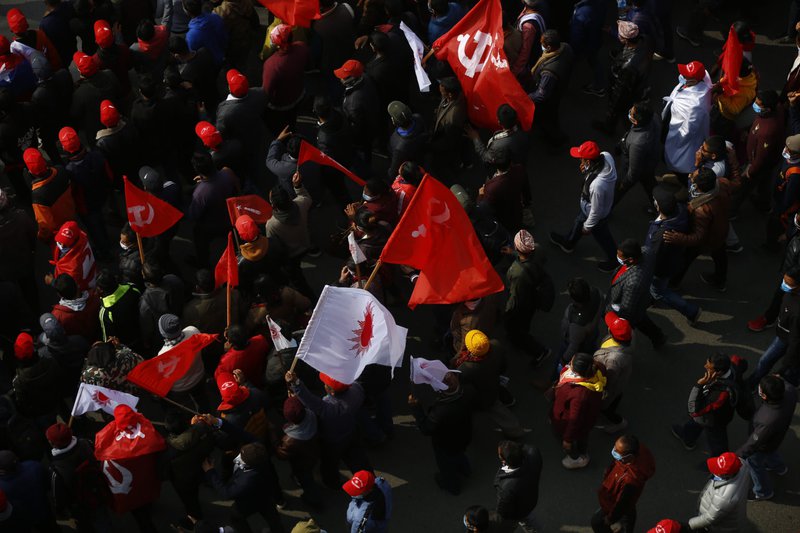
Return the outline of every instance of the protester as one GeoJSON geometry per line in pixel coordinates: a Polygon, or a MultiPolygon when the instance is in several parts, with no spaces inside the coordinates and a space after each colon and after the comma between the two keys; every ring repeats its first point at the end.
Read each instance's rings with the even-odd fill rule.
{"type": "Polygon", "coordinates": [[[511,441],[502,441],[498,446],[498,455],[502,465],[495,476],[496,502],[496,510],[500,531],[516,531],[518,526],[527,532],[537,531],[540,527],[534,513],[538,502],[539,488],[542,466],[542,457],[538,449],[530,445],[524,445],[511,441]]]}
{"type": "Polygon", "coordinates": [[[747,495],[750,485],[749,466],[733,453],[725,452],[718,456],[713,456],[706,461],[708,470],[712,476],[707,482],[700,495],[698,514],[688,520],[688,525],[692,531],[702,528],[711,528],[715,531],[740,531],[740,525],[747,521],[746,514],[747,495]]]}
{"type": "Polygon", "coordinates": [[[379,533],[387,531],[392,512],[392,492],[391,487],[386,480],[381,477],[377,477],[371,472],[362,470],[354,474],[352,478],[343,484],[342,488],[351,498],[347,511],[347,521],[350,526],[350,532],[379,533]]]}

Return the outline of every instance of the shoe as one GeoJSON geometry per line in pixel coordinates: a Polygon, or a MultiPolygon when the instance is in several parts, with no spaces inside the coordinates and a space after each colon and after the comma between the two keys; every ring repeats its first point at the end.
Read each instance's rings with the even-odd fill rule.
{"type": "Polygon", "coordinates": [[[620,265],[617,261],[607,261],[603,262],[598,262],[597,267],[601,272],[608,273],[614,272],[620,265]]]}
{"type": "Polygon", "coordinates": [[[694,317],[690,318],[689,321],[690,326],[695,327],[697,326],[702,313],[702,309],[698,307],[697,311],[694,317]]]}
{"type": "Polygon", "coordinates": [[[716,277],[714,273],[702,273],[700,276],[702,281],[706,284],[711,286],[719,292],[726,292],[726,287],[724,282],[719,282],[716,277]]]}
{"type": "Polygon", "coordinates": [[[623,418],[620,422],[616,424],[612,424],[604,425],[605,424],[595,425],[594,427],[603,431],[608,434],[612,435],[620,432],[626,429],[629,425],[627,420],[623,418]]]}
{"type": "Polygon", "coordinates": [[[742,252],[744,249],[741,243],[738,242],[732,245],[726,245],[726,251],[729,253],[737,254],[742,252]]]}
{"type": "Polygon", "coordinates": [[[755,332],[760,332],[771,327],[776,323],[774,319],[770,324],[767,318],[763,315],[747,322],[747,327],[750,331],[755,332]]]}
{"type": "Polygon", "coordinates": [[[568,254],[574,252],[574,244],[571,245],[566,238],[561,235],[551,231],[550,236],[550,242],[561,248],[561,250],[568,254]]]}
{"type": "Polygon", "coordinates": [[[573,459],[569,456],[565,456],[562,460],[562,466],[567,469],[573,470],[574,469],[578,469],[586,467],[589,463],[590,459],[588,455],[580,455],[577,459],[573,459]]]}
{"type": "Polygon", "coordinates": [[[788,466],[784,465],[784,467],[780,470],[773,469],[769,468],[766,468],[767,471],[774,472],[779,476],[785,476],[788,472],[789,471],[788,466]]]}
{"type": "Polygon", "coordinates": [[[692,46],[696,47],[700,47],[701,43],[697,40],[691,37],[688,33],[685,28],[679,26],[676,29],[676,34],[681,38],[689,42],[692,46]]]}
{"type": "Polygon", "coordinates": [[[654,53],[653,55],[653,59],[657,61],[663,60],[667,62],[667,63],[674,64],[676,61],[675,57],[666,57],[658,53],[654,53]]]}
{"type": "Polygon", "coordinates": [[[587,85],[583,87],[583,92],[586,94],[599,97],[604,97],[606,94],[606,90],[602,89],[594,88],[591,84],[587,84],[587,85]]]}
{"type": "Polygon", "coordinates": [[[764,495],[760,495],[753,492],[750,492],[748,496],[748,501],[755,502],[766,501],[770,500],[774,498],[774,491],[769,494],[764,495]]]}
{"type": "Polygon", "coordinates": [[[671,434],[677,439],[681,442],[686,450],[691,451],[695,449],[697,443],[692,443],[690,444],[685,441],[682,435],[682,426],[675,424],[671,426],[671,434]]]}

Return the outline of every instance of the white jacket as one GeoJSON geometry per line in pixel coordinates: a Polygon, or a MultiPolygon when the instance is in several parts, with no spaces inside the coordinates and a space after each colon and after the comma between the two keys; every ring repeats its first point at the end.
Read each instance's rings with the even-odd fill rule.
{"type": "Polygon", "coordinates": [[[589,200],[588,202],[581,198],[580,203],[581,210],[587,218],[583,225],[586,230],[593,228],[600,221],[608,217],[613,207],[615,188],[615,183],[617,179],[617,174],[613,156],[607,152],[600,152],[605,161],[604,166],[589,187],[589,200]]]}
{"type": "Polygon", "coordinates": [[[743,460],[742,465],[738,473],[732,478],[720,481],[710,479],[706,485],[700,497],[698,515],[689,520],[689,526],[694,530],[709,528],[713,533],[724,532],[736,533],[741,531],[741,524],[746,523],[746,508],[748,493],[751,485],[750,468],[743,460]]]}
{"type": "Polygon", "coordinates": [[[695,154],[710,133],[711,87],[711,81],[707,72],[704,80],[691,87],[685,87],[680,83],[675,86],[669,97],[664,98],[666,104],[662,118],[666,119],[669,112],[669,127],[664,147],[665,160],[669,169],[681,173],[688,173],[695,170],[695,154]]]}

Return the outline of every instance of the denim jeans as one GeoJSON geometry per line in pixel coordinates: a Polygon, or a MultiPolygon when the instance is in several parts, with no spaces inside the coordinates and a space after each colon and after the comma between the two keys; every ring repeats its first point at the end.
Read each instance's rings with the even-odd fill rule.
{"type": "MultiPolygon", "coordinates": [[[[608,226],[608,217],[598,221],[591,229],[591,233],[606,255],[609,262],[616,261],[617,253],[617,247],[613,237],[608,226]]],[[[567,239],[573,246],[582,236],[583,224],[587,221],[587,216],[581,210],[577,215],[570,233],[567,239]]]]}
{"type": "Polygon", "coordinates": [[[768,470],[782,471],[785,467],[785,463],[776,450],[772,452],[756,452],[745,460],[751,468],[750,474],[753,484],[753,491],[756,496],[767,496],[773,493],[773,490],[768,470]]]}
{"type": "Polygon", "coordinates": [[[784,340],[776,336],[760,358],[753,373],[749,377],[747,382],[750,387],[754,389],[758,384],[762,377],[768,374],[769,372],[787,351],[788,345],[784,340]]]}
{"type": "Polygon", "coordinates": [[[657,277],[653,276],[650,288],[650,293],[654,300],[661,301],[682,314],[688,319],[693,320],[697,315],[699,308],[696,304],[688,302],[675,291],[669,288],[669,278],[663,277],[657,277]]]}

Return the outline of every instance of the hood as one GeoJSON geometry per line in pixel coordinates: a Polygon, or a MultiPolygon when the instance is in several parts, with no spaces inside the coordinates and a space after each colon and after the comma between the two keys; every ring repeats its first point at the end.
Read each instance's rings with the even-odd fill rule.
{"type": "Polygon", "coordinates": [[[269,242],[265,236],[261,235],[254,241],[240,244],[240,251],[243,258],[249,261],[258,261],[265,257],[269,248],[269,242]]]}
{"type": "Polygon", "coordinates": [[[305,441],[309,440],[315,436],[317,432],[317,420],[315,414],[306,408],[304,419],[298,424],[289,424],[284,427],[284,433],[293,439],[305,441]]]}
{"type": "Polygon", "coordinates": [[[603,151],[601,154],[605,160],[603,168],[599,173],[596,179],[600,181],[612,182],[616,182],[616,171],[614,165],[614,160],[612,155],[608,152],[603,151]]]}
{"type": "Polygon", "coordinates": [[[162,53],[165,50],[169,36],[169,33],[164,25],[155,26],[155,33],[153,39],[147,42],[143,41],[139,38],[138,42],[140,51],[146,55],[150,60],[156,60],[162,53]]]}

